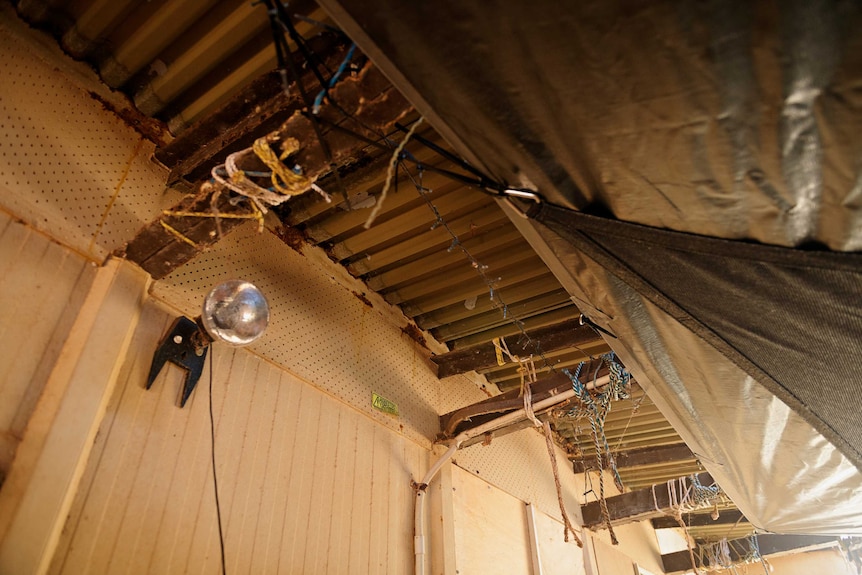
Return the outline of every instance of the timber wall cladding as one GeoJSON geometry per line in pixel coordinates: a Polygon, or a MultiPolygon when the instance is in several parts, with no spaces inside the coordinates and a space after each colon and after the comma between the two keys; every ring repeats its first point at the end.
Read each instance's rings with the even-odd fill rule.
{"type": "MultiPolygon", "coordinates": [[[[453,490],[456,569],[459,573],[470,574],[518,575],[532,572],[530,535],[527,521],[527,510],[524,503],[465,471],[454,467],[452,480],[453,490]]],[[[541,566],[543,575],[584,575],[583,552],[574,542],[565,543],[562,523],[537,510],[535,516],[541,566]]]]}
{"type": "MultiPolygon", "coordinates": [[[[429,452],[255,355],[215,344],[213,393],[216,428],[216,453],[228,572],[238,573],[408,573],[412,568],[412,478],[425,472],[429,452]]],[[[51,573],[214,573],[219,571],[219,546],[212,482],[206,373],[184,410],[175,406],[183,372],[169,365],[148,392],[143,387],[155,344],[172,318],[153,302],[145,307],[114,397],[111,402],[52,565],[51,573]]]]}
{"type": "Polygon", "coordinates": [[[95,268],[82,257],[62,247],[30,227],[15,220],[4,212],[0,212],[0,482],[7,471],[15,450],[23,435],[28,421],[94,276],[95,268]]]}

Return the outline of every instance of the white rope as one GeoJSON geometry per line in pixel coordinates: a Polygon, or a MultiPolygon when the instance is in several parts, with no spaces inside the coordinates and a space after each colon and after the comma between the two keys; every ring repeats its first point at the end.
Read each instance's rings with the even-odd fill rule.
{"type": "Polygon", "coordinates": [[[385,184],[371,213],[364,224],[364,229],[369,229],[379,213],[387,196],[389,190],[399,161],[400,161],[402,152],[407,143],[424,120],[421,116],[411,127],[404,138],[395,149],[391,157],[387,172],[385,184]]]}

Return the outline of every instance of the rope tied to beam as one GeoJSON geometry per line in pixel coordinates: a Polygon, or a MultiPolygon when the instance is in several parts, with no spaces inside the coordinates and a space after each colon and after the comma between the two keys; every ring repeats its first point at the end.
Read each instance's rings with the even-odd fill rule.
{"type": "Polygon", "coordinates": [[[759,563],[764,567],[764,573],[769,574],[769,566],[760,551],[756,532],[745,539],[746,546],[742,541],[730,541],[725,537],[715,542],[702,544],[698,548],[698,553],[701,569],[707,572],[712,572],[726,570],[736,575],[739,573],[737,567],[744,565],[759,563]]]}
{"type": "Polygon", "coordinates": [[[267,206],[277,206],[289,199],[312,188],[329,201],[328,195],[315,185],[313,179],[302,174],[302,170],[297,166],[291,170],[283,161],[300,150],[300,142],[294,138],[283,139],[281,155],[277,155],[267,137],[257,138],[252,147],[228,155],[224,164],[212,168],[211,175],[213,180],[239,195],[248,198],[262,214],[267,212],[267,206]],[[249,155],[249,151],[269,169],[269,172],[246,170],[239,168],[238,162],[249,155]],[[269,177],[273,188],[264,188],[251,178],[269,177]]]}
{"type": "Polygon", "coordinates": [[[274,189],[285,197],[280,198],[280,203],[291,197],[306,192],[312,185],[312,180],[301,174],[301,171],[296,171],[289,168],[284,164],[284,160],[300,149],[299,141],[294,138],[286,138],[282,143],[282,155],[277,155],[266,138],[260,138],[254,141],[252,148],[255,154],[271,171],[271,179],[274,189]]]}
{"type": "Polygon", "coordinates": [[[683,514],[712,506],[716,515],[718,502],[724,500],[726,496],[720,486],[714,484],[709,486],[703,486],[696,474],[690,476],[667,480],[667,484],[669,514],[660,508],[658,504],[655,489],[656,485],[650,486],[656,511],[674,518],[680,527],[685,533],[690,558],[694,572],[699,573],[694,551],[689,534],[688,528],[683,519],[683,514]]]}
{"type": "MultiPolygon", "coordinates": [[[[575,419],[586,417],[590,425],[599,476],[599,503],[602,516],[613,544],[619,544],[612,525],[605,495],[602,459],[604,453],[614,477],[614,481],[621,493],[625,490],[617,468],[615,459],[611,451],[604,428],[604,424],[613,400],[629,398],[628,387],[632,377],[615,358],[614,352],[601,356],[602,364],[607,366],[609,371],[609,382],[604,391],[591,393],[579,379],[586,362],[580,362],[573,375],[567,368],[562,370],[570,379],[580,404],[566,412],[568,416],[575,419]]],[[[599,369],[595,370],[593,381],[597,379],[599,369]]]]}
{"type": "Polygon", "coordinates": [[[520,393],[523,399],[525,414],[532,422],[534,426],[542,430],[549,455],[561,517],[564,525],[564,541],[568,543],[570,534],[579,547],[583,547],[583,543],[577,534],[569,517],[564,502],[556,454],[553,441],[553,433],[549,421],[541,422],[534,413],[531,385],[537,381],[537,374],[532,354],[527,358],[521,358],[510,351],[504,337],[492,339],[497,353],[498,359],[504,356],[514,363],[519,363],[518,372],[520,376],[520,393]]]}
{"type": "MultiPolygon", "coordinates": [[[[259,234],[264,230],[264,216],[267,212],[267,206],[276,206],[293,197],[314,188],[327,202],[331,201],[328,195],[308,177],[301,174],[301,170],[292,170],[283,163],[285,159],[300,149],[299,141],[294,138],[286,138],[283,142],[281,155],[276,155],[267,137],[256,139],[252,147],[230,154],[223,165],[216,166],[211,171],[212,181],[240,195],[229,200],[234,206],[243,198],[248,198],[253,213],[245,214],[222,213],[217,206],[222,190],[211,182],[204,183],[201,190],[211,192],[209,211],[196,212],[177,210],[164,210],[163,215],[174,217],[214,218],[216,233],[220,239],[223,235],[221,219],[257,219],[259,234]],[[238,161],[248,155],[250,151],[271,171],[261,171],[243,170],[238,167],[238,161]],[[254,182],[252,178],[264,178],[269,177],[273,185],[272,189],[265,188],[254,182]]],[[[162,228],[180,240],[194,247],[198,247],[196,243],[165,222],[161,221],[162,228]]]]}

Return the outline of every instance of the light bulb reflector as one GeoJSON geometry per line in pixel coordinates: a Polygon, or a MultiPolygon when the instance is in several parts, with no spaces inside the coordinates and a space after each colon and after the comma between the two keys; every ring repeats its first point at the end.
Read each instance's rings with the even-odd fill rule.
{"type": "Polygon", "coordinates": [[[266,299],[258,288],[249,282],[241,280],[229,280],[215,287],[207,296],[204,301],[201,319],[204,327],[209,335],[214,338],[233,346],[241,346],[249,344],[262,335],[267,326],[269,318],[269,307],[266,299]]]}

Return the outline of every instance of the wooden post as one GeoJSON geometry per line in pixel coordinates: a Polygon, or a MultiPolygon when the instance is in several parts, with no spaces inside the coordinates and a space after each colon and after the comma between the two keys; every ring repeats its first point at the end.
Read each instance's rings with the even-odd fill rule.
{"type": "Polygon", "coordinates": [[[144,271],[129,263],[112,259],[99,270],[37,404],[0,495],[0,572],[38,574],[47,572],[94,443],[95,438],[114,388],[137,322],[150,279],[144,271]]]}

